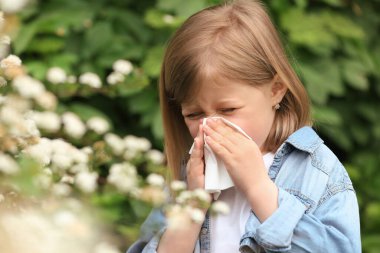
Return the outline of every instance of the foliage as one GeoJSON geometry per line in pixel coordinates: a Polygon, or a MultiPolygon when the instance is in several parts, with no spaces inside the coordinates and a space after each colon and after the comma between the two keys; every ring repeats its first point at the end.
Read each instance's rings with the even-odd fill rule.
{"type": "MultiPolygon", "coordinates": [[[[7,30],[11,31],[14,39],[12,50],[21,56],[30,75],[45,82],[48,89],[59,97],[58,112],[74,111],[85,121],[92,115],[100,115],[110,123],[113,131],[121,135],[131,134],[144,136],[150,139],[156,148],[161,148],[162,132],[156,87],[165,43],[173,32],[187,16],[206,6],[220,2],[216,0],[198,0],[186,1],[174,0],[126,1],[46,0],[31,4],[17,16],[11,15],[7,30]],[[87,72],[95,72],[102,81],[102,87],[95,89],[80,85],[76,81],[55,85],[47,80],[47,72],[52,67],[61,67],[68,76],[78,77],[87,72]],[[124,59],[133,63],[133,71],[115,85],[106,80],[114,70],[112,66],[118,59],[124,59]]],[[[312,1],[302,0],[286,1],[278,0],[266,2],[274,21],[281,34],[294,66],[303,80],[311,99],[316,129],[344,163],[353,181],[359,200],[361,213],[363,252],[377,252],[379,245],[380,199],[377,193],[380,189],[379,173],[380,127],[379,107],[380,87],[380,47],[377,42],[380,19],[376,11],[380,6],[380,1],[334,0],[312,1]]],[[[124,206],[132,212],[137,209],[133,202],[124,206]]],[[[107,203],[107,198],[98,201],[107,203]]]]}

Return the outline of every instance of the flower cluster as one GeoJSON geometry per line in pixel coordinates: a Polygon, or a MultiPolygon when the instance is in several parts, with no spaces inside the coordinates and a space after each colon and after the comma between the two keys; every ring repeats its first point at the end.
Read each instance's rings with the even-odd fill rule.
{"type": "MultiPolygon", "coordinates": [[[[73,75],[68,75],[64,69],[60,67],[55,66],[47,70],[46,77],[47,81],[54,85],[58,85],[68,83],[76,83],[77,81],[81,84],[88,86],[92,88],[97,89],[101,88],[103,85],[101,78],[97,74],[93,72],[86,72],[81,74],[78,78],[73,75]]],[[[107,76],[106,80],[109,85],[114,85],[120,83],[124,81],[126,76],[128,76],[133,70],[133,66],[131,62],[127,60],[123,59],[119,59],[113,63],[112,69],[113,71],[107,76]]]]}
{"type": "Polygon", "coordinates": [[[29,208],[20,212],[13,212],[4,210],[0,210],[0,252],[14,253],[29,252],[51,253],[78,252],[111,253],[121,253],[116,247],[103,239],[105,234],[98,230],[99,226],[86,212],[90,211],[78,201],[74,199],[68,199],[60,203],[54,202],[50,202],[42,203],[49,206],[42,208],[29,208]],[[21,239],[24,243],[19,243],[21,239]]]}

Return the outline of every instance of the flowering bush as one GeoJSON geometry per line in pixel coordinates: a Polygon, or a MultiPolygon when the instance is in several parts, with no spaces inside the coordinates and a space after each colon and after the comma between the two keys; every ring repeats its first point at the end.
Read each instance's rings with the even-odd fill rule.
{"type": "MultiPolygon", "coordinates": [[[[0,63],[1,94],[0,99],[0,252],[18,253],[26,251],[45,252],[79,252],[116,253],[137,238],[137,228],[153,206],[163,208],[167,214],[169,227],[175,228],[190,222],[203,222],[204,216],[202,209],[210,206],[211,199],[208,193],[200,189],[193,192],[187,191],[185,182],[173,181],[170,188],[172,193],[170,198],[162,172],[165,170],[163,152],[152,148],[151,142],[145,138],[132,135],[120,136],[113,131],[110,119],[94,110],[83,117],[72,111],[61,109],[61,102],[55,93],[61,95],[71,89],[83,90],[87,94],[97,92],[102,86],[102,80],[97,74],[90,72],[83,73],[78,78],[67,75],[63,68],[53,67],[48,70],[46,76],[46,84],[30,75],[18,56],[10,54],[2,59],[0,63]],[[39,243],[42,239],[46,242],[43,246],[39,243]],[[21,237],[25,243],[19,243],[21,237]]],[[[111,72],[106,78],[108,85],[103,91],[107,92],[130,75],[135,67],[128,61],[121,59],[113,63],[111,72]]],[[[226,208],[218,208],[216,204],[216,212],[225,212],[226,208]]]]}

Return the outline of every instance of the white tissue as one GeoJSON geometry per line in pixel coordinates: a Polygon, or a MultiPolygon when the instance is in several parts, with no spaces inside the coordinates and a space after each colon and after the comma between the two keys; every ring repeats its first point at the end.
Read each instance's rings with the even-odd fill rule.
{"type": "MultiPolygon", "coordinates": [[[[218,198],[222,190],[224,190],[234,186],[233,182],[228,173],[222,160],[217,158],[217,157],[208,145],[209,144],[205,143],[204,148],[205,172],[205,190],[210,193],[213,193],[214,199],[218,198]]],[[[233,123],[221,117],[212,117],[208,118],[203,118],[203,125],[205,125],[207,120],[211,118],[219,118],[225,122],[225,123],[238,131],[246,137],[251,140],[251,139],[240,127],[233,123]]],[[[194,142],[189,152],[190,155],[194,147],[194,142]]]]}

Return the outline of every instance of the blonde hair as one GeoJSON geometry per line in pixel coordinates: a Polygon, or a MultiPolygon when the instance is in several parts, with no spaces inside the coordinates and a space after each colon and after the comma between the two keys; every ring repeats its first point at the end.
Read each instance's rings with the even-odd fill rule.
{"type": "Polygon", "coordinates": [[[196,83],[209,73],[210,68],[220,76],[233,80],[243,81],[251,85],[263,85],[269,83],[276,76],[288,89],[281,103],[281,108],[276,111],[274,121],[268,137],[263,147],[266,151],[275,152],[291,133],[303,126],[311,124],[308,97],[304,87],[289,63],[277,33],[263,5],[259,1],[238,0],[205,9],[189,17],[173,36],[168,45],[162,65],[159,88],[165,140],[165,148],[168,164],[172,171],[175,179],[180,178],[180,164],[186,157],[187,152],[193,141],[184,121],[181,111],[181,104],[189,99],[197,87],[196,83]]]}

